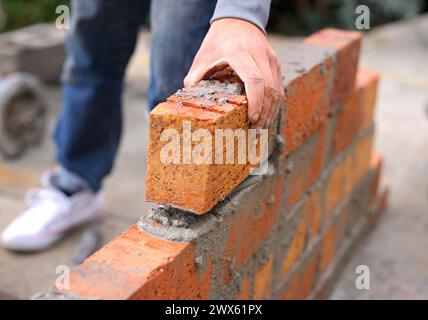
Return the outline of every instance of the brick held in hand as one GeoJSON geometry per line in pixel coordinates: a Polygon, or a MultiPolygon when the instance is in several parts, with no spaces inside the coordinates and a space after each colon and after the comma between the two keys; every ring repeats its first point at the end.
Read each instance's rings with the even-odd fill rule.
{"type": "MultiPolygon", "coordinates": [[[[225,164],[227,143],[223,141],[222,149],[215,150],[215,129],[242,129],[247,135],[248,125],[248,111],[247,100],[243,93],[243,87],[241,83],[220,82],[215,80],[200,81],[198,86],[182,89],[155,108],[150,114],[150,121],[148,155],[148,168],[146,178],[146,200],[153,202],[170,205],[199,214],[207,213],[211,209],[250,174],[250,164],[238,162],[237,154],[239,146],[237,138],[233,146],[235,155],[233,164],[225,164]],[[183,123],[191,126],[192,133],[198,129],[206,129],[213,138],[211,142],[212,147],[211,164],[198,164],[193,161],[187,163],[188,157],[184,158],[183,129],[183,123]],[[164,162],[161,158],[162,149],[171,140],[161,141],[161,134],[167,129],[175,129],[179,133],[180,141],[180,151],[178,164],[164,162]],[[215,164],[215,151],[224,156],[222,164],[215,164]]],[[[200,142],[191,142],[191,151],[195,152],[195,148],[200,142]]],[[[247,142],[245,138],[245,147],[247,142]]]]}

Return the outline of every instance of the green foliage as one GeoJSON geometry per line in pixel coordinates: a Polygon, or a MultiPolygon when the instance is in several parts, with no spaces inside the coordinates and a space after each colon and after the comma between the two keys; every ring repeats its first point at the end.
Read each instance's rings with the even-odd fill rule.
{"type": "Polygon", "coordinates": [[[0,32],[18,28],[38,22],[53,21],[57,15],[56,16],[55,10],[58,5],[64,4],[68,5],[70,0],[0,0],[2,4],[5,18],[2,24],[0,20],[0,32]]]}
{"type": "Polygon", "coordinates": [[[411,18],[426,8],[428,4],[428,0],[272,0],[271,16],[269,24],[269,30],[289,34],[308,34],[325,27],[334,27],[346,29],[355,29],[355,20],[357,16],[355,10],[358,5],[367,5],[370,10],[370,26],[373,27],[377,25],[397,20],[411,18]]]}
{"type": "MultiPolygon", "coordinates": [[[[288,34],[307,34],[328,26],[353,30],[356,18],[355,9],[361,3],[370,7],[371,27],[393,21],[412,17],[423,10],[428,10],[428,0],[272,0],[271,15],[268,30],[288,34]]],[[[6,19],[2,19],[1,6],[0,7],[0,31],[9,30],[44,21],[53,21],[56,16],[55,10],[57,6],[62,4],[69,5],[70,0],[1,0],[6,19]]]]}

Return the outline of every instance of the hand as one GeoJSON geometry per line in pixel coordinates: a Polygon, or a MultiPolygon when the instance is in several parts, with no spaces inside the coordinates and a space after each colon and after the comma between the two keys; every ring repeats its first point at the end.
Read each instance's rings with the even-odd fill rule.
{"type": "Polygon", "coordinates": [[[276,116],[284,97],[281,71],[276,54],[268,42],[265,34],[257,27],[251,23],[243,20],[231,18],[224,18],[213,22],[194,60],[191,68],[183,83],[186,87],[190,86],[210,75],[229,66],[235,71],[244,83],[249,106],[249,120],[253,127],[262,128],[268,127],[276,116]]]}

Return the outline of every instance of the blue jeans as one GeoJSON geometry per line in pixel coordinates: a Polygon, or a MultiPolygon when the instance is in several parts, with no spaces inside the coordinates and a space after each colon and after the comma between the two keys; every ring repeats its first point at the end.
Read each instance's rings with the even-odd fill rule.
{"type": "Polygon", "coordinates": [[[85,180],[94,191],[98,191],[102,185],[103,178],[111,172],[120,140],[122,128],[122,98],[124,73],[135,46],[139,29],[150,8],[151,13],[150,17],[152,34],[151,55],[151,78],[148,96],[148,106],[150,110],[157,104],[183,86],[183,79],[187,73],[209,27],[209,22],[214,12],[216,0],[155,0],[151,3],[147,0],[73,0],[72,5],[72,24],[66,43],[67,57],[62,78],[64,98],[62,111],[54,135],[57,148],[57,158],[63,168],[85,180]]]}

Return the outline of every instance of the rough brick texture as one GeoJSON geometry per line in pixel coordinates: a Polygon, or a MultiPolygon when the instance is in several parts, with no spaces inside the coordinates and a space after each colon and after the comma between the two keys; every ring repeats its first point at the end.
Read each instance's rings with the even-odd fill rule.
{"type": "MultiPolygon", "coordinates": [[[[156,171],[161,181],[168,181],[168,185],[158,185],[156,190],[169,193],[184,192],[190,199],[206,199],[212,190],[204,189],[198,193],[186,194],[202,181],[191,181],[197,174],[216,182],[216,190],[223,188],[226,197],[207,214],[199,215],[168,207],[159,207],[144,215],[138,225],[129,229],[88,259],[72,273],[70,292],[81,297],[108,299],[316,299],[327,298],[345,262],[370,229],[375,226],[386,206],[388,191],[381,176],[382,157],[372,151],[374,133],[373,116],[376,88],[378,77],[376,72],[364,69],[355,70],[361,36],[356,33],[328,29],[309,37],[303,45],[279,53],[286,77],[285,83],[287,103],[281,112],[279,126],[274,134],[283,137],[276,146],[269,160],[269,170],[265,176],[250,176],[236,188],[231,171],[222,181],[214,176],[221,174],[208,166],[202,169],[203,173],[179,172],[175,176],[165,168],[158,168],[148,174],[148,179],[155,179],[156,171]]],[[[207,110],[200,107],[201,101],[197,99],[186,102],[180,97],[173,97],[159,107],[151,116],[151,136],[156,136],[156,125],[180,126],[176,118],[191,117],[202,127],[209,129],[229,120],[245,128],[244,97],[232,97],[240,103],[219,104],[217,99],[205,103],[210,104],[207,110]]],[[[208,209],[214,201],[200,203],[208,209]]],[[[149,152],[153,152],[157,146],[151,144],[149,152]]],[[[148,194],[154,199],[156,194],[148,194]]]]}
{"type": "Polygon", "coordinates": [[[169,98],[167,102],[159,104],[150,114],[150,127],[148,153],[148,169],[146,179],[146,200],[170,205],[200,214],[205,213],[211,209],[249,175],[250,169],[247,161],[240,161],[237,151],[240,146],[238,138],[234,148],[226,138],[216,139],[216,130],[235,130],[244,134],[243,145],[246,151],[246,137],[248,129],[248,111],[246,98],[242,94],[241,83],[220,83],[213,81],[204,81],[198,86],[181,90],[169,98]],[[200,138],[196,140],[193,133],[197,130],[205,130],[210,139],[202,141],[209,143],[211,152],[196,154],[197,147],[202,145],[200,138]],[[167,130],[174,130],[175,136],[180,140],[165,139],[165,133],[172,132],[167,130]],[[228,151],[232,152],[233,159],[229,165],[227,155],[228,151]],[[164,156],[170,144],[171,157],[164,156]],[[178,154],[175,161],[172,157],[175,147],[178,154]],[[222,159],[216,158],[217,151],[221,154],[222,159]]]}
{"type": "Polygon", "coordinates": [[[327,28],[315,33],[304,40],[305,43],[312,44],[317,46],[335,49],[334,68],[334,77],[332,90],[330,100],[332,108],[340,107],[347,102],[349,93],[354,89],[355,81],[355,75],[358,67],[358,63],[361,45],[361,41],[362,37],[361,33],[327,28]]]}

